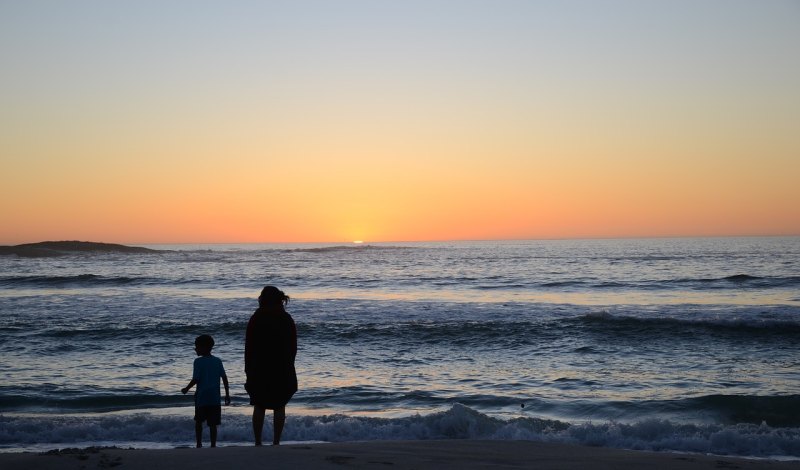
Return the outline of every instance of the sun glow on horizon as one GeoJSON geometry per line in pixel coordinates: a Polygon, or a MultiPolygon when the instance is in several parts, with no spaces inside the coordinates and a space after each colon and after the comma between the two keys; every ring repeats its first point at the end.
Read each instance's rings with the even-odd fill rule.
{"type": "Polygon", "coordinates": [[[502,9],[484,2],[295,2],[235,2],[236,8],[213,4],[187,11],[178,4],[145,1],[135,3],[54,2],[44,16],[35,2],[8,2],[0,16],[0,56],[5,66],[0,79],[0,244],[72,239],[128,243],[221,243],[362,242],[685,236],[800,235],[800,140],[796,131],[800,116],[800,33],[795,6],[779,2],[640,2],[586,1],[584,9],[557,2],[507,2],[502,9]]]}

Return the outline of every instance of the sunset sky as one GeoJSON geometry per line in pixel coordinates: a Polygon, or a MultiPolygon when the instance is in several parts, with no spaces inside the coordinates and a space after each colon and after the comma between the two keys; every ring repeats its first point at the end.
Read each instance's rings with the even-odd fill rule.
{"type": "Polygon", "coordinates": [[[124,243],[305,242],[800,234],[800,2],[795,0],[719,1],[324,0],[314,1],[0,1],[0,244],[73,239],[124,243]]]}

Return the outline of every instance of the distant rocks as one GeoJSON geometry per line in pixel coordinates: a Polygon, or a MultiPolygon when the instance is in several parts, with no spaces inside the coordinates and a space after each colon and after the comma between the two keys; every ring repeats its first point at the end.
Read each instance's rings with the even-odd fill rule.
{"type": "Polygon", "coordinates": [[[21,257],[51,257],[79,253],[126,253],[130,254],[157,253],[161,251],[140,247],[134,247],[117,244],[75,241],[46,241],[35,243],[23,244],[12,246],[0,246],[0,255],[15,255],[21,257]]]}

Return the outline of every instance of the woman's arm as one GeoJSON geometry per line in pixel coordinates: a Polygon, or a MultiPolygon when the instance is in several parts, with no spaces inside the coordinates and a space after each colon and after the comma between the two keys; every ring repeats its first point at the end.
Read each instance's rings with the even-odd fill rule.
{"type": "Polygon", "coordinates": [[[246,376],[252,363],[253,347],[252,340],[253,342],[253,331],[254,315],[249,321],[246,329],[244,354],[245,370],[246,376]]]}
{"type": "Polygon", "coordinates": [[[294,321],[290,316],[291,338],[290,343],[292,360],[294,361],[296,356],[297,350],[297,333],[296,326],[294,321]]]}

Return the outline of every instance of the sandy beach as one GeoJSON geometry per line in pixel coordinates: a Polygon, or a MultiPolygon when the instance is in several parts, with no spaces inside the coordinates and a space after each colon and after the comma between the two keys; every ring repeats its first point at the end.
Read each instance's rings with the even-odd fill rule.
{"type": "Polygon", "coordinates": [[[227,447],[195,449],[189,448],[146,450],[107,448],[67,449],[45,453],[0,453],[0,467],[6,470],[26,469],[61,470],[103,468],[116,468],[138,470],[189,468],[194,470],[234,468],[305,469],[374,468],[431,469],[525,468],[548,469],[651,469],[800,469],[800,461],[783,461],[689,454],[647,452],[524,441],[447,440],[443,441],[381,441],[286,445],[278,447],[227,447]]]}

